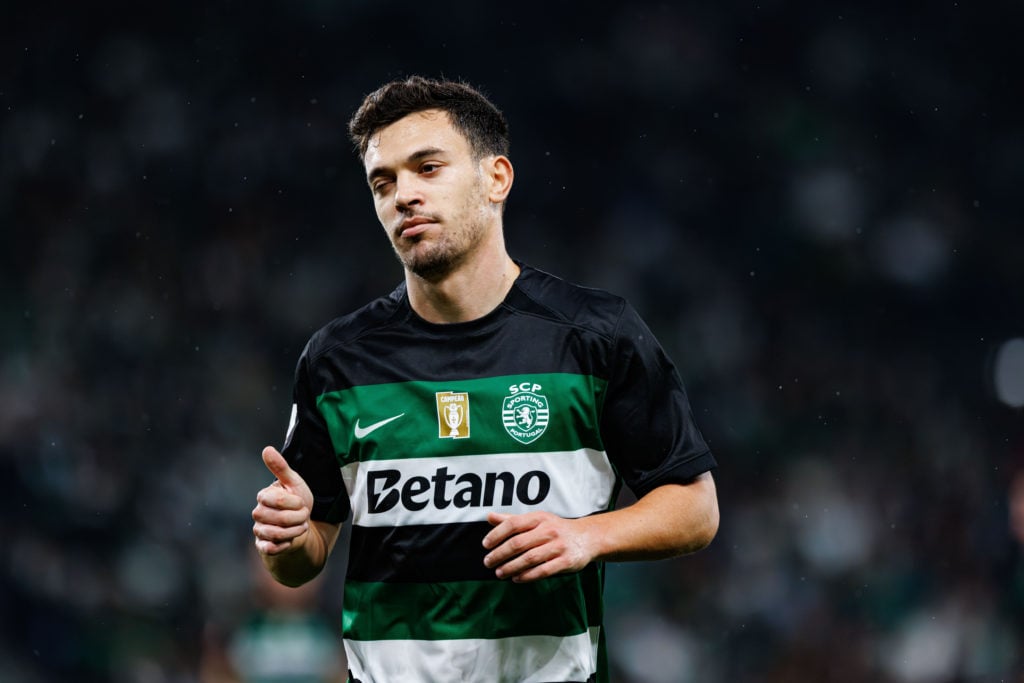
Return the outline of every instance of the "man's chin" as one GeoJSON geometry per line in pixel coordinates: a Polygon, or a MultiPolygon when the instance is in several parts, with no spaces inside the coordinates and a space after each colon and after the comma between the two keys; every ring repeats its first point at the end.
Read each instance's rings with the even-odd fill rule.
{"type": "Polygon", "coordinates": [[[400,259],[405,269],[418,277],[429,282],[437,282],[449,275],[458,266],[458,259],[446,254],[417,254],[413,252],[402,255],[400,259]]]}

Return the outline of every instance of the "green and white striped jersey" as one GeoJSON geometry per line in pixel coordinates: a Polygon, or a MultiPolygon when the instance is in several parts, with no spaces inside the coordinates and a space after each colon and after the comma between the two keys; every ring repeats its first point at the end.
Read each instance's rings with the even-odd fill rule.
{"type": "Polygon", "coordinates": [[[576,286],[524,265],[505,301],[487,316],[471,322],[437,326],[420,319],[410,308],[404,286],[320,330],[311,338],[297,365],[293,416],[283,454],[315,492],[314,519],[341,522],[351,514],[353,526],[343,604],[343,629],[352,682],[366,683],[426,681],[555,682],[603,680],[602,565],[528,584],[500,581],[483,564],[488,511],[516,513],[540,510],[571,518],[609,511],[623,482],[639,497],[662,484],[685,482],[716,465],[694,422],[684,388],[674,367],[634,310],[622,299],[601,291],[576,286]]]}

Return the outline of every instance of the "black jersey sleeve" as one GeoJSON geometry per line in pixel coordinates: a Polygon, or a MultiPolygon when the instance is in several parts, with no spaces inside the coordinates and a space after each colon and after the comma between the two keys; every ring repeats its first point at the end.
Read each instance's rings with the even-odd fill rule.
{"type": "Polygon", "coordinates": [[[319,393],[314,385],[308,345],[297,363],[293,393],[293,415],[282,453],[288,463],[306,482],[315,497],[311,516],[313,520],[341,523],[348,517],[350,504],[326,424],[317,407],[316,399],[319,393]]]}
{"type": "Polygon", "coordinates": [[[638,497],[661,485],[672,483],[685,483],[702,473],[716,467],[716,462],[695,422],[683,383],[675,367],[644,322],[630,305],[626,302],[612,343],[609,381],[601,418],[601,436],[610,459],[627,485],[638,497]]]}

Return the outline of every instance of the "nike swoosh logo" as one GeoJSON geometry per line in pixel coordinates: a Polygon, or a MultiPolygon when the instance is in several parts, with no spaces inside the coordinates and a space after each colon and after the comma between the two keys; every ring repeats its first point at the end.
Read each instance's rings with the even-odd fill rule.
{"type": "Polygon", "coordinates": [[[361,439],[383,426],[404,416],[404,413],[385,419],[365,427],[360,427],[358,418],[354,428],[354,434],[357,439],[361,439]]]}

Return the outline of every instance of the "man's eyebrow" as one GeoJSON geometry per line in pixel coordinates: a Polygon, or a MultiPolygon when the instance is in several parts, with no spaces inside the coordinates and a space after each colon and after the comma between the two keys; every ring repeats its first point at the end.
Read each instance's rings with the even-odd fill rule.
{"type": "MultiPolygon", "coordinates": [[[[414,162],[426,157],[445,153],[445,150],[435,147],[429,147],[415,151],[407,157],[405,163],[409,163],[414,162]]],[[[376,177],[385,176],[389,174],[387,167],[381,166],[376,166],[367,173],[367,180],[371,183],[376,177]]]]}

